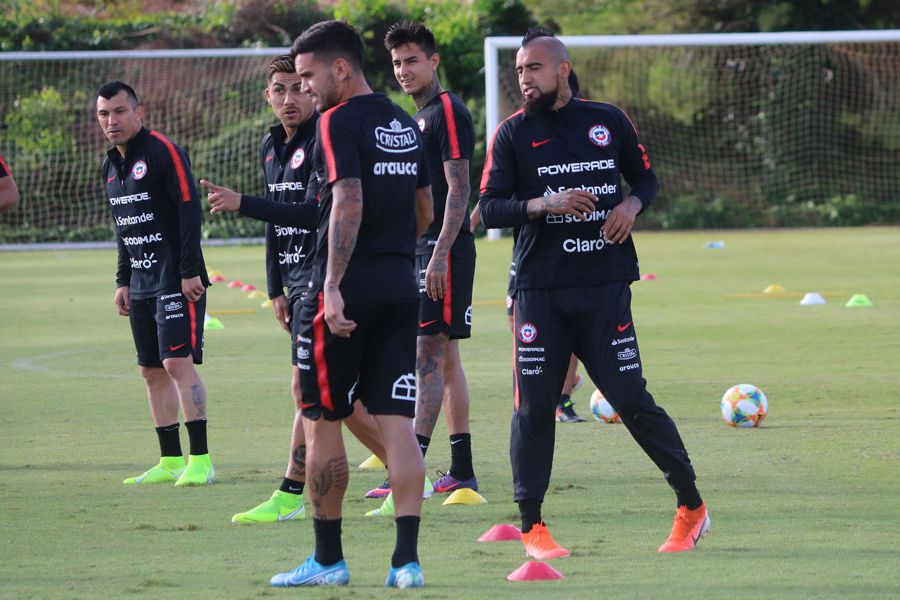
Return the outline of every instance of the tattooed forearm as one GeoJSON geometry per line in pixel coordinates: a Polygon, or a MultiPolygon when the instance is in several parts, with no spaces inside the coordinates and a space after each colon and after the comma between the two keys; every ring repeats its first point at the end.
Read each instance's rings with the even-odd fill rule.
{"type": "Polygon", "coordinates": [[[196,419],[206,419],[206,396],[205,389],[202,384],[195,384],[191,386],[192,396],[192,401],[197,413],[196,419]]]}
{"type": "Polygon", "coordinates": [[[420,435],[431,437],[435,428],[440,412],[443,399],[444,387],[444,356],[446,345],[446,336],[436,336],[422,336],[418,338],[417,353],[417,395],[415,425],[415,432],[420,435]]]}
{"type": "Polygon", "coordinates": [[[469,161],[464,158],[444,161],[444,171],[448,186],[448,191],[445,205],[443,226],[435,247],[435,253],[445,253],[449,251],[457,236],[464,220],[470,194],[469,171],[469,161]]]}
{"type": "Polygon", "coordinates": [[[301,481],[305,480],[306,476],[306,444],[301,444],[294,448],[292,452],[290,473],[296,480],[301,481]]]}
{"type": "Polygon", "coordinates": [[[354,250],[362,217],[363,201],[361,180],[357,178],[345,178],[334,182],[332,207],[329,219],[328,240],[328,254],[325,281],[325,287],[335,289],[339,286],[354,250]]]}

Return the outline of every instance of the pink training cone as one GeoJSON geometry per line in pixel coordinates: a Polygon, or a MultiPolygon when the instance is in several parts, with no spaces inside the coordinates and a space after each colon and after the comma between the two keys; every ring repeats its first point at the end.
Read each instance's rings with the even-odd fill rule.
{"type": "Polygon", "coordinates": [[[256,286],[255,286],[251,284],[245,284],[241,287],[241,291],[248,292],[256,291],[257,290],[256,286]]]}
{"type": "Polygon", "coordinates": [[[507,524],[498,524],[493,526],[478,538],[478,542],[516,541],[521,541],[521,533],[519,529],[513,525],[507,524]]]}
{"type": "Polygon", "coordinates": [[[228,283],[227,287],[230,288],[240,288],[244,286],[244,283],[241,282],[237,280],[232,280],[232,281],[228,283]]]}
{"type": "Polygon", "coordinates": [[[646,273],[641,276],[641,280],[646,280],[644,281],[652,280],[656,280],[657,278],[656,274],[650,273],[646,273]]]}
{"type": "Polygon", "coordinates": [[[547,563],[532,561],[528,561],[507,576],[507,580],[512,581],[527,581],[550,580],[560,580],[564,578],[562,574],[547,563]]]}
{"type": "Polygon", "coordinates": [[[212,283],[218,283],[225,282],[226,280],[225,276],[219,275],[213,275],[210,279],[211,284],[212,283]]]}

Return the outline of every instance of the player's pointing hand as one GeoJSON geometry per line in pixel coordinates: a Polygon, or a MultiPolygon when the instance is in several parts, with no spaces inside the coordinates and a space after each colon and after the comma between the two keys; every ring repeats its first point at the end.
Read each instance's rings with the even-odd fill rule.
{"type": "Polygon", "coordinates": [[[221,211],[237,212],[240,208],[241,204],[241,195],[233,190],[220,186],[216,185],[209,181],[202,179],[199,181],[203,187],[207,188],[208,192],[207,198],[211,207],[210,211],[211,215],[221,211]]]}

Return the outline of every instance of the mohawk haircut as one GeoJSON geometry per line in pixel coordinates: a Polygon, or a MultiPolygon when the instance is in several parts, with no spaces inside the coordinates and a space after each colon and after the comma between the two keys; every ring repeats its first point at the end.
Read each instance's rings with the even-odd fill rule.
{"type": "Polygon", "coordinates": [[[389,52],[394,49],[407,44],[417,44],[423,51],[429,57],[437,52],[437,46],[433,32],[420,22],[408,21],[404,21],[393,24],[389,29],[384,39],[384,46],[389,52]]]}
{"type": "MultiPolygon", "coordinates": [[[[530,28],[522,38],[521,47],[525,47],[537,38],[545,37],[556,38],[556,33],[549,27],[545,25],[538,25],[530,28]]],[[[580,85],[576,74],[574,68],[572,68],[568,77],[567,81],[573,97],[578,95],[580,89],[580,85]]]]}
{"type": "Polygon", "coordinates": [[[295,66],[293,58],[289,55],[280,55],[272,59],[267,69],[267,81],[271,82],[273,76],[277,73],[295,73],[295,66]]]}
{"type": "Polygon", "coordinates": [[[108,100],[113,98],[121,92],[125,91],[133,108],[138,106],[139,102],[136,93],[133,88],[123,82],[118,80],[114,80],[104,84],[98,89],[97,94],[98,96],[108,100]]]}
{"type": "Polygon", "coordinates": [[[357,71],[362,70],[364,49],[364,43],[358,31],[347,23],[342,21],[331,20],[317,23],[305,30],[293,43],[290,54],[291,60],[295,59],[297,55],[311,53],[321,58],[333,60],[343,58],[357,71]]]}

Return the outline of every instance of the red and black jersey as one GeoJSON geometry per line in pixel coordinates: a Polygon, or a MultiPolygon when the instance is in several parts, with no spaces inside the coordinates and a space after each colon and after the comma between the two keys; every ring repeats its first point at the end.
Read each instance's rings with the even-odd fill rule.
{"type": "Polygon", "coordinates": [[[6,177],[11,175],[9,168],[5,162],[3,158],[2,154],[0,154],[0,178],[6,177]]]}
{"type": "Polygon", "coordinates": [[[416,238],[415,191],[429,185],[429,176],[424,157],[422,138],[417,126],[408,114],[380,92],[353,97],[323,113],[318,122],[315,166],[321,188],[317,246],[314,259],[311,289],[319,292],[324,281],[328,256],[328,227],[332,201],[332,187],[337,180],[355,178],[361,179],[363,198],[362,218],[354,249],[340,286],[343,296],[390,299],[419,297],[414,272],[416,238]]]}
{"type": "Polygon", "coordinates": [[[130,286],[129,295],[135,299],[149,298],[168,292],[180,292],[182,279],[200,276],[205,286],[209,284],[200,244],[201,208],[188,157],[182,149],[162,134],[142,128],[127,144],[124,158],[115,147],[109,150],[102,167],[105,188],[115,222],[118,248],[117,286],[130,286]]]}
{"type": "Polygon", "coordinates": [[[268,294],[271,299],[283,294],[285,285],[293,295],[307,287],[311,265],[307,260],[315,244],[315,231],[318,209],[314,198],[305,211],[298,207],[293,211],[285,210],[285,204],[305,204],[307,196],[306,187],[311,175],[315,142],[317,116],[315,114],[300,126],[290,140],[285,139],[286,133],[282,125],[273,126],[260,142],[259,151],[260,163],[267,187],[265,198],[242,195],[240,214],[266,221],[266,263],[268,294]],[[298,223],[297,214],[301,215],[298,223]]]}
{"type": "Polygon", "coordinates": [[[574,99],[560,109],[534,118],[518,111],[498,126],[488,150],[481,185],[481,217],[486,227],[517,227],[514,260],[516,266],[516,289],[578,287],[616,281],[633,281],[639,278],[637,255],[631,237],[621,244],[610,244],[603,236],[601,228],[611,210],[622,201],[621,177],[631,185],[631,194],[639,198],[645,209],[656,195],[658,185],[646,152],[631,121],[621,109],[610,104],[574,99]],[[529,220],[526,202],[533,198],[551,195],[568,189],[582,189],[597,195],[596,209],[584,222],[570,215],[548,214],[537,220],[529,220]]]}
{"type": "MultiPolygon", "coordinates": [[[[417,245],[417,254],[431,254],[443,226],[448,186],[444,169],[444,162],[456,159],[465,159],[471,161],[474,151],[475,135],[471,115],[463,102],[456,95],[445,91],[435,97],[413,116],[422,134],[434,201],[434,219],[417,245]]],[[[464,220],[450,252],[455,256],[464,257],[475,257],[474,237],[470,230],[470,217],[467,209],[464,220]]]]}

